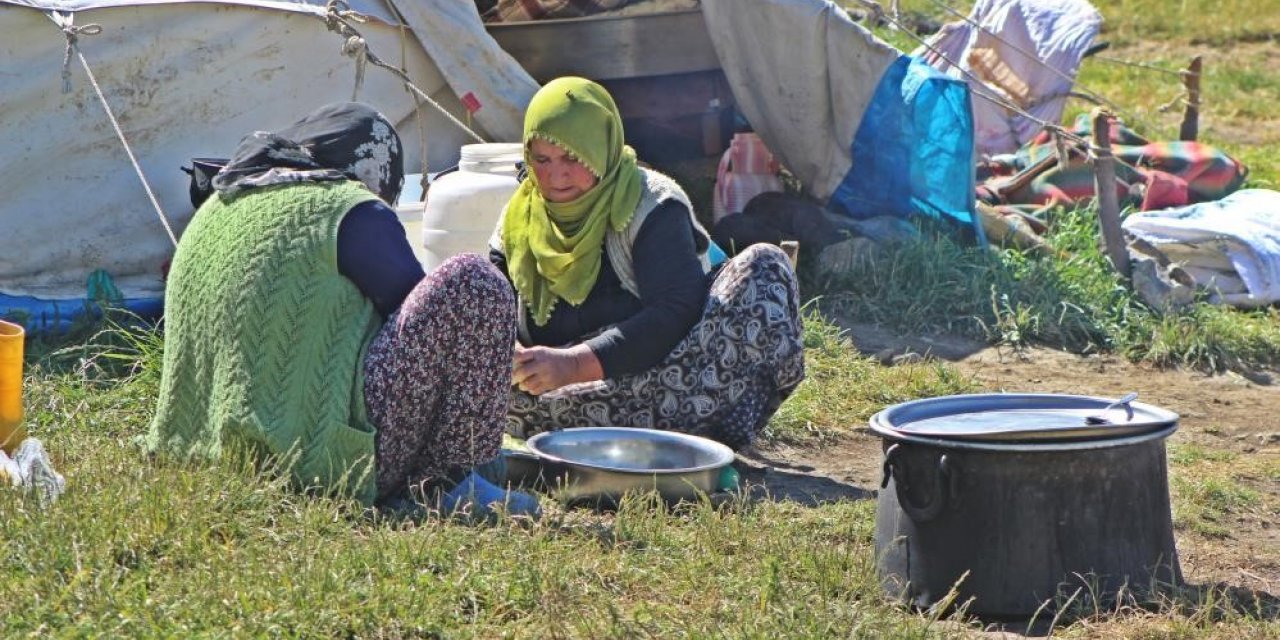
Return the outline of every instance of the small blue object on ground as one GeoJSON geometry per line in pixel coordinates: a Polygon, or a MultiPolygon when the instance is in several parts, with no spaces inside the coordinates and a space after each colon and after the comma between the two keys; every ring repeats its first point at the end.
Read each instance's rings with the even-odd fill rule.
{"type": "Polygon", "coordinates": [[[536,497],[521,492],[504,490],[485,479],[474,470],[442,497],[441,506],[444,513],[461,513],[469,511],[473,516],[487,516],[494,512],[494,503],[504,505],[506,513],[513,516],[527,516],[535,519],[541,516],[541,510],[536,497]]]}

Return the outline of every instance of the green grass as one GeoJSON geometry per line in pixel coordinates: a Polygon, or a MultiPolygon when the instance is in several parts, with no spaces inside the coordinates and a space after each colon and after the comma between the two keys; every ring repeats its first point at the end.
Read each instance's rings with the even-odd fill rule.
{"type": "Polygon", "coordinates": [[[864,261],[839,277],[821,278],[811,271],[804,273],[810,294],[823,295],[828,307],[856,321],[874,323],[903,332],[942,332],[969,336],[1016,348],[1039,344],[1081,353],[1115,352],[1135,360],[1214,371],[1271,368],[1280,365],[1280,313],[1275,309],[1241,310],[1202,303],[1175,312],[1149,308],[1112,272],[1095,239],[1092,210],[1060,211],[1049,219],[1048,244],[1064,253],[1064,258],[1037,258],[1013,249],[989,251],[959,246],[944,233],[926,233],[920,242],[902,246],[878,261],[864,261]]]}
{"type": "Polygon", "coordinates": [[[1232,516],[1259,505],[1261,495],[1256,491],[1240,484],[1232,478],[1209,477],[1188,474],[1174,476],[1171,482],[1171,490],[1178,498],[1174,512],[1174,523],[1177,528],[1185,528],[1207,537],[1222,538],[1229,537],[1233,529],[1232,516]]]}
{"type": "MultiPolygon", "coordinates": [[[[15,491],[0,491],[0,617],[7,636],[171,637],[176,636],[439,637],[884,637],[947,637],[932,618],[889,607],[871,568],[871,502],[850,502],[811,510],[795,503],[763,501],[669,508],[640,495],[626,500],[616,514],[553,510],[541,523],[477,527],[432,520],[419,523],[386,520],[362,511],[351,502],[299,495],[276,475],[232,457],[213,463],[184,463],[146,457],[135,444],[152,412],[159,360],[157,333],[113,331],[94,339],[109,348],[75,346],[49,350],[31,363],[26,394],[31,433],[45,441],[68,480],[69,491],[50,509],[15,491]]],[[[809,323],[812,342],[838,359],[835,331],[816,319],[809,323]]],[[[824,415],[845,425],[855,417],[839,407],[824,415]]]]}
{"type": "Polygon", "coordinates": [[[1241,521],[1271,522],[1280,510],[1280,493],[1259,491],[1253,486],[1265,486],[1280,477],[1280,463],[1264,457],[1241,455],[1232,451],[1209,448],[1194,444],[1183,443],[1172,446],[1169,451],[1171,492],[1174,498],[1174,522],[1176,529],[1210,539],[1230,539],[1241,521]]]}
{"type": "Polygon", "coordinates": [[[805,318],[806,378],[770,422],[766,435],[776,441],[813,444],[832,440],[834,436],[864,425],[872,414],[888,405],[917,398],[975,391],[975,385],[963,379],[952,369],[940,364],[912,364],[887,368],[880,365],[876,360],[859,356],[844,332],[815,312],[809,312],[805,318]]]}
{"type": "MultiPolygon", "coordinates": [[[[1010,250],[988,254],[954,246],[945,233],[927,235],[924,243],[904,248],[886,260],[864,264],[844,278],[810,283],[811,293],[822,294],[853,321],[876,323],[905,332],[926,331],[953,332],[1015,347],[1037,344],[1083,353],[1106,351],[1161,365],[1247,372],[1280,366],[1280,313],[1276,309],[1240,310],[1201,303],[1170,313],[1146,307],[1112,272],[1099,250],[1096,210],[1089,208],[1077,211],[1055,211],[1049,216],[1047,241],[1067,257],[1038,259],[1010,250]]],[[[1138,132],[1156,140],[1176,139],[1182,109],[1159,110],[1183,91],[1180,80],[1173,72],[1186,66],[1193,54],[1204,56],[1203,106],[1200,118],[1201,141],[1217,146],[1249,165],[1251,172],[1246,186],[1274,188],[1280,179],[1280,118],[1273,106],[1280,95],[1274,42],[1280,31],[1280,12],[1258,0],[1113,0],[1094,3],[1105,17],[1099,40],[1111,43],[1107,51],[1085,59],[1076,86],[1123,106],[1121,113],[1138,132]]],[[[953,19],[944,7],[966,14],[971,3],[933,0],[903,0],[903,13],[953,19]]],[[[876,33],[903,50],[913,50],[918,40],[908,33],[881,27],[876,33]]],[[[1079,99],[1069,102],[1064,123],[1094,106],[1079,99]]]]}
{"type": "MultiPolygon", "coordinates": [[[[769,499],[669,507],[642,495],[629,497],[615,514],[552,508],[535,524],[505,521],[487,528],[440,520],[396,521],[364,511],[348,501],[299,494],[272,470],[260,470],[234,455],[212,463],[185,463],[147,457],[135,444],[150,418],[158,379],[161,342],[158,333],[135,330],[99,333],[88,344],[50,345],[30,361],[26,398],[31,433],[47,442],[70,489],[50,508],[16,491],[0,491],[0,618],[7,637],[553,637],[934,638],[965,637],[972,623],[904,610],[884,595],[874,575],[873,502],[853,501],[811,507],[769,499]]],[[[810,442],[853,428],[886,403],[927,395],[969,390],[972,386],[944,367],[922,364],[885,368],[857,356],[842,332],[812,312],[805,319],[810,375],[770,428],[773,438],[810,442]]],[[[1196,622],[1206,608],[1226,606],[1183,597],[1125,611],[1080,611],[1058,622],[1068,636],[1100,626],[1134,630],[1181,628],[1195,638],[1236,637],[1271,628],[1257,608],[1232,604],[1209,627],[1196,622]]],[[[1212,480],[1175,489],[1193,505],[1192,526],[1212,537],[1216,521],[1257,504],[1254,498],[1212,480]]],[[[1185,447],[1174,454],[1178,465],[1231,464],[1216,454],[1185,447]]]]}

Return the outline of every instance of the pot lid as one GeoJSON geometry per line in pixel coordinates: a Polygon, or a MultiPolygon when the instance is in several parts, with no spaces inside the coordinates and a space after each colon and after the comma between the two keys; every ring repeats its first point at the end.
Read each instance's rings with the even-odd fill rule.
{"type": "Polygon", "coordinates": [[[906,402],[891,406],[872,417],[870,427],[881,436],[991,442],[1058,442],[1119,438],[1159,431],[1176,424],[1179,415],[1163,409],[1134,401],[1135,393],[1117,399],[1055,394],[1005,394],[998,393],[948,396],[906,402]]]}

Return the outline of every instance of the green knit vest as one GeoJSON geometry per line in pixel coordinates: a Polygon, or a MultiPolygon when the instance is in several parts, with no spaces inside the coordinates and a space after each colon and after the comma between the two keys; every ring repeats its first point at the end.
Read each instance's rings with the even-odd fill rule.
{"type": "Polygon", "coordinates": [[[172,263],[166,289],[163,370],[157,409],[147,440],[148,449],[183,456],[217,457],[230,443],[245,445],[251,453],[293,460],[292,476],[301,486],[354,497],[367,504],[375,499],[374,428],[367,417],[363,391],[363,361],[366,350],[382,323],[373,306],[337,268],[337,229],[342,218],[355,204],[377,198],[355,181],[294,184],[254,189],[226,203],[214,196],[199,210],[183,234],[172,263]]]}

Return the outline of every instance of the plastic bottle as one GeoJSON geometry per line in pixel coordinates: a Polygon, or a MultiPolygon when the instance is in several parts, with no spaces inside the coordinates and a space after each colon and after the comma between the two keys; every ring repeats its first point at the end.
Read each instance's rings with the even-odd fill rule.
{"type": "Polygon", "coordinates": [[[22,326],[12,323],[0,320],[0,448],[11,455],[26,437],[26,430],[23,424],[22,382],[23,370],[23,353],[25,332],[22,326]]]}
{"type": "Polygon", "coordinates": [[[458,170],[437,178],[429,188],[422,217],[421,245],[424,268],[431,270],[450,257],[465,252],[487,254],[488,242],[503,208],[517,187],[517,164],[523,157],[521,143],[486,143],[462,146],[458,170]]]}

